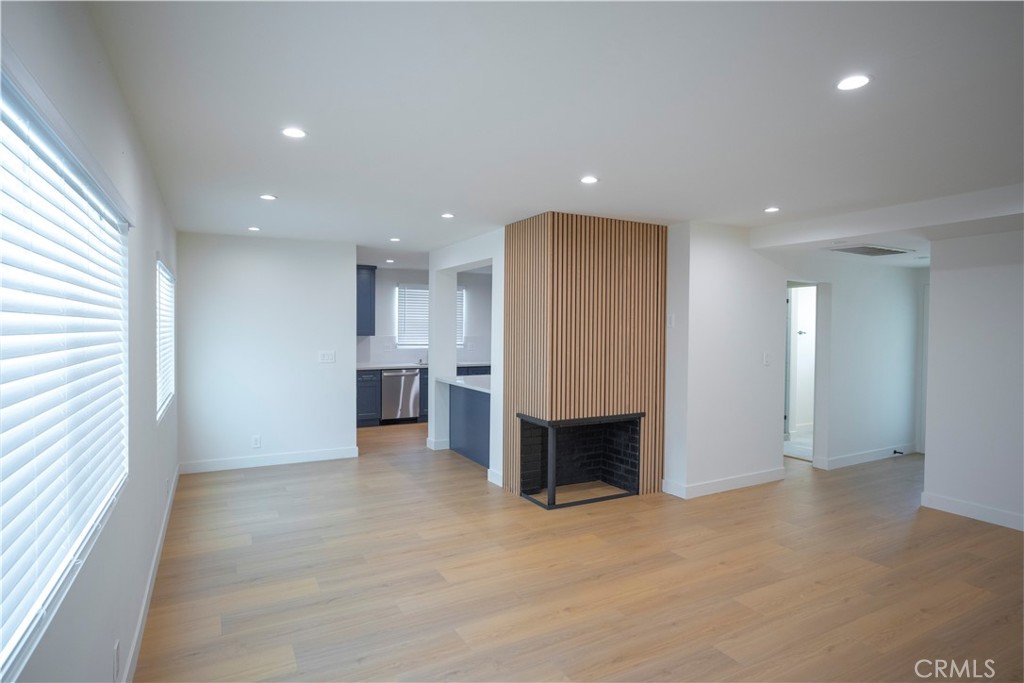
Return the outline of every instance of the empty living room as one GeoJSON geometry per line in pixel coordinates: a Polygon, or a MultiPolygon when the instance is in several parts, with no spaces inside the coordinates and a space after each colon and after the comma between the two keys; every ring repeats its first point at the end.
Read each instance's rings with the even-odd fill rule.
{"type": "Polygon", "coordinates": [[[0,681],[37,681],[1007,681],[1024,679],[1024,2],[62,2],[5,0],[0,6],[2,86],[0,263],[0,681]]]}

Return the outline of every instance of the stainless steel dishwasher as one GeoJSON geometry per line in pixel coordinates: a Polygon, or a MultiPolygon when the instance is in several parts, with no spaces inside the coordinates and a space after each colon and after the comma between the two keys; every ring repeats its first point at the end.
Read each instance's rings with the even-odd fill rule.
{"type": "Polygon", "coordinates": [[[419,369],[397,369],[395,370],[383,370],[381,374],[381,402],[381,420],[418,419],[420,411],[419,380],[419,369]]]}

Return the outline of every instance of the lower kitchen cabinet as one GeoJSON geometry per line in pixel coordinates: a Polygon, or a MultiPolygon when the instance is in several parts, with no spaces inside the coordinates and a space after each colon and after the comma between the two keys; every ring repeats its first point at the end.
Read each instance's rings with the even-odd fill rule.
{"type": "Polygon", "coordinates": [[[461,376],[486,375],[491,375],[491,368],[489,364],[485,366],[461,366],[457,367],[456,375],[461,376]]]}
{"type": "Polygon", "coordinates": [[[366,371],[357,371],[357,427],[380,425],[381,419],[381,370],[368,370],[366,371]]]}
{"type": "Polygon", "coordinates": [[[427,368],[421,368],[419,372],[419,391],[420,409],[419,422],[426,422],[428,417],[429,380],[427,368]]]}

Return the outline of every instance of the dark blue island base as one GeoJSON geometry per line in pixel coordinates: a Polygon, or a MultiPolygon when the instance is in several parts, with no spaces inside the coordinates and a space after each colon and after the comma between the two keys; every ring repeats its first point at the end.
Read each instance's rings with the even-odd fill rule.
{"type": "Polygon", "coordinates": [[[490,394],[479,391],[449,384],[450,408],[449,420],[450,424],[449,445],[450,449],[487,468],[489,467],[490,416],[490,394]]]}

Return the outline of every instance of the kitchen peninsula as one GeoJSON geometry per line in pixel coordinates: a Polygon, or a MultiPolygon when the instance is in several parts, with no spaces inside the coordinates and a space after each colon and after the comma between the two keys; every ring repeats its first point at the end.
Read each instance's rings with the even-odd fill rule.
{"type": "Polygon", "coordinates": [[[489,467],[490,433],[490,375],[476,375],[471,374],[452,377],[438,377],[439,382],[449,386],[449,448],[486,468],[489,467]]]}

